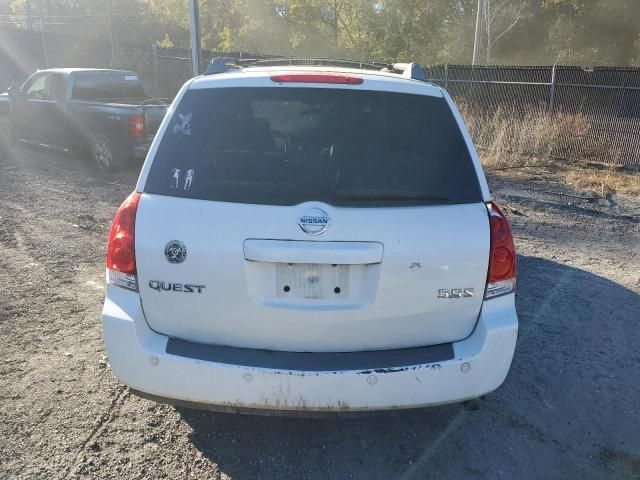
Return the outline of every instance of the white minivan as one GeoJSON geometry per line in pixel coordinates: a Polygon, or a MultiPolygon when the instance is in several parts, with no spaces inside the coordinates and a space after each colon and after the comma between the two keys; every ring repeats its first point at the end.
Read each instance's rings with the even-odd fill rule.
{"type": "Polygon", "coordinates": [[[308,412],[355,411],[413,408],[467,400],[488,394],[504,382],[512,360],[519,326],[515,309],[516,255],[508,221],[492,200],[479,160],[457,109],[445,90],[427,82],[417,64],[378,65],[319,62],[268,61],[244,63],[215,58],[207,73],[187,82],[178,93],[152,145],[134,191],[119,208],[111,230],[107,254],[107,287],[102,319],[110,365],[115,375],[137,395],[170,403],[229,411],[308,412]]]}

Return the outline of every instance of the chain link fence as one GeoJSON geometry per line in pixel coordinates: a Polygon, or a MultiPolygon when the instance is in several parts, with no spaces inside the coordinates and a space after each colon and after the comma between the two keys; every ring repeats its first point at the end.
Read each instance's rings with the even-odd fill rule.
{"type": "MultiPolygon", "coordinates": [[[[167,98],[172,98],[187,80],[192,77],[191,67],[191,53],[189,49],[173,48],[163,48],[153,47],[151,57],[152,72],[140,70],[146,59],[135,56],[141,64],[138,69],[132,68],[145,78],[153,79],[151,83],[160,96],[167,98]]],[[[200,70],[204,73],[212,58],[219,56],[227,56],[237,58],[248,58],[255,59],[270,58],[266,55],[243,52],[219,52],[202,49],[200,57],[200,70]]]]}
{"type": "Polygon", "coordinates": [[[590,69],[566,66],[491,66],[443,65],[426,68],[431,81],[447,89],[460,107],[477,147],[501,155],[509,153],[640,167],[640,68],[597,67],[590,69]]]}

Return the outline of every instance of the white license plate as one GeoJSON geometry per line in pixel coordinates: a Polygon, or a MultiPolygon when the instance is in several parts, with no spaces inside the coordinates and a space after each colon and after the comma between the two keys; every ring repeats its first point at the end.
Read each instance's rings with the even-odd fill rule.
{"type": "Polygon", "coordinates": [[[278,263],[276,270],[276,296],[283,298],[330,299],[338,299],[348,297],[350,265],[314,264],[298,264],[278,263]]]}

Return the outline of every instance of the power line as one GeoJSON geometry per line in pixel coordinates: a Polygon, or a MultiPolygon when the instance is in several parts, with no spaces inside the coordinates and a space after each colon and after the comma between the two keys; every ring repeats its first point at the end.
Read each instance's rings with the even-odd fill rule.
{"type": "MultiPolygon", "coordinates": [[[[143,13],[138,13],[132,12],[130,13],[115,13],[111,14],[107,13],[89,14],[63,15],[48,14],[44,15],[32,15],[33,19],[41,18],[45,19],[52,18],[76,18],[99,17],[125,17],[138,16],[147,17],[149,16],[143,13]]],[[[28,16],[24,14],[17,13],[15,14],[0,14],[0,17],[16,18],[27,18],[28,16]]]]}
{"type": "MultiPolygon", "coordinates": [[[[77,26],[90,25],[106,25],[106,22],[37,22],[38,24],[45,25],[73,25],[77,26]]],[[[19,25],[24,22],[14,21],[0,21],[0,25],[19,25]]],[[[119,21],[118,24],[131,24],[140,25],[140,21],[119,21]]]]}

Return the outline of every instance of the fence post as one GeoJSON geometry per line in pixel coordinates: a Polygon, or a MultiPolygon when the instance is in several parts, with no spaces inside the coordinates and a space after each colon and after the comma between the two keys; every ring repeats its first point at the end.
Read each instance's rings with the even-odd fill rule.
{"type": "Polygon", "coordinates": [[[556,76],[556,69],[557,61],[552,68],[551,77],[550,92],[549,107],[548,112],[549,116],[552,116],[554,112],[555,102],[556,76]]]}
{"type": "Polygon", "coordinates": [[[156,90],[156,94],[158,90],[158,59],[157,46],[154,42],[154,44],[152,44],[152,56],[153,68],[154,82],[154,86],[156,90]]]}
{"type": "Polygon", "coordinates": [[[448,90],[448,75],[449,63],[445,64],[445,90],[449,91],[448,90]]]}

